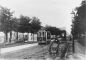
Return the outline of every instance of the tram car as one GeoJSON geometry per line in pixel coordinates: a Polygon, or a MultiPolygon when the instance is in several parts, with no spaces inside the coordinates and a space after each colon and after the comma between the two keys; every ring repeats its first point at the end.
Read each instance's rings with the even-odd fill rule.
{"type": "Polygon", "coordinates": [[[38,31],[37,34],[37,40],[39,45],[44,44],[49,44],[51,40],[51,33],[50,32],[45,30],[46,29],[42,29],[38,31]]]}

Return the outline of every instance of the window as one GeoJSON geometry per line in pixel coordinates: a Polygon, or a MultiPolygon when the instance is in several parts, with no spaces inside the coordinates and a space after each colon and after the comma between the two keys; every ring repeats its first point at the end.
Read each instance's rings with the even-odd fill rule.
{"type": "Polygon", "coordinates": [[[47,33],[47,39],[50,39],[50,33],[47,33]]]}

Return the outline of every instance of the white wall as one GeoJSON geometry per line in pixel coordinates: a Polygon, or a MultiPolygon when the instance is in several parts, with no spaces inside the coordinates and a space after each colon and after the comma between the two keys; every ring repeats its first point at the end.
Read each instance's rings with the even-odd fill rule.
{"type": "MultiPolygon", "coordinates": [[[[32,36],[30,32],[29,34],[29,38],[28,41],[33,41],[33,34],[32,36]]],[[[34,34],[34,41],[37,41],[37,34],[34,34]]]]}
{"type": "Polygon", "coordinates": [[[4,43],[4,39],[5,35],[3,32],[0,32],[0,43],[4,43]]]}
{"type": "MultiPolygon", "coordinates": [[[[16,39],[17,35],[17,32],[13,31],[12,32],[12,38],[11,43],[14,43],[16,39]]],[[[4,43],[5,35],[3,32],[0,32],[0,43],[4,43]]],[[[25,36],[27,34],[28,36],[28,41],[33,41],[33,34],[32,36],[30,32],[28,35],[28,33],[24,33],[25,36]]],[[[18,31],[18,37],[19,39],[23,37],[23,33],[19,33],[18,31]]],[[[37,34],[34,34],[34,41],[37,41],[37,34]]],[[[10,33],[8,33],[8,42],[9,44],[10,33]]]]}

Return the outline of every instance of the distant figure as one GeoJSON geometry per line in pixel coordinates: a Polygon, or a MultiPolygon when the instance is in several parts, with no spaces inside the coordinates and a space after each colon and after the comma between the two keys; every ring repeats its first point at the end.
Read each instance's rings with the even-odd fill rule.
{"type": "Polygon", "coordinates": [[[58,44],[60,42],[58,38],[56,37],[54,42],[58,44]]]}

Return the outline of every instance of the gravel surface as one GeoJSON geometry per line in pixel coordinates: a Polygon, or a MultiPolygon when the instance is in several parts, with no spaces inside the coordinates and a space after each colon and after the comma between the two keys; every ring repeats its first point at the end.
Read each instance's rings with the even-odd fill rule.
{"type": "Polygon", "coordinates": [[[11,59],[15,60],[14,59],[18,60],[16,59],[21,60],[82,60],[86,59],[85,51],[86,51],[85,49],[86,48],[77,43],[75,43],[75,49],[76,53],[72,55],[71,55],[67,58],[60,59],[57,55],[57,57],[51,57],[53,56],[49,55],[48,50],[49,45],[45,46],[38,46],[40,45],[32,47],[24,49],[17,51],[14,53],[8,53],[0,56],[0,58],[2,58],[3,60],[3,58],[7,60],[8,59],[9,60],[13,60],[11,59]]]}

